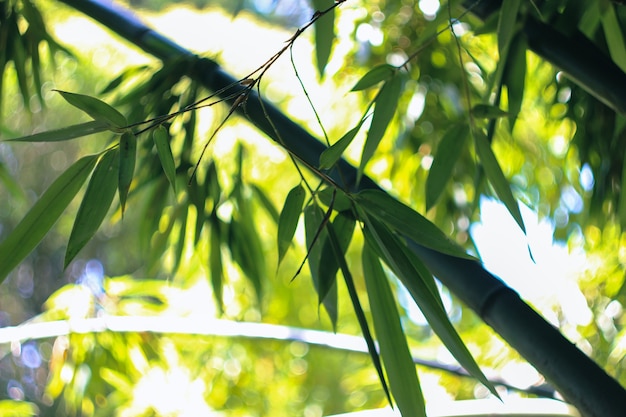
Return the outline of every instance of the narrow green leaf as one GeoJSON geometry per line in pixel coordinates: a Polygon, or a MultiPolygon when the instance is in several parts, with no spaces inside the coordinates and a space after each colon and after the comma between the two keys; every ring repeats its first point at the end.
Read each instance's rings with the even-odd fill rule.
{"type": "Polygon", "coordinates": [[[290,246],[297,227],[299,217],[302,212],[302,208],[306,194],[305,189],[299,184],[291,189],[287,196],[279,218],[277,236],[278,258],[278,266],[280,264],[290,246]]]}
{"type": "Polygon", "coordinates": [[[351,200],[349,196],[343,190],[332,187],[327,187],[317,192],[317,196],[322,203],[328,207],[332,206],[334,210],[339,212],[343,211],[350,210],[352,206],[351,200]]]}
{"type": "Polygon", "coordinates": [[[366,242],[376,248],[375,251],[382,254],[385,262],[408,290],[416,304],[421,310],[431,327],[457,361],[472,375],[488,388],[494,395],[498,395],[493,386],[482,372],[448,318],[439,294],[433,285],[432,276],[417,257],[407,257],[408,250],[388,228],[365,214],[364,221],[366,225],[364,232],[366,242]]]}
{"type": "Polygon", "coordinates": [[[262,278],[265,277],[265,260],[260,240],[257,232],[252,225],[252,223],[244,219],[240,221],[233,219],[230,224],[228,245],[232,255],[233,260],[238,264],[245,276],[253,285],[255,289],[258,301],[260,302],[262,295],[262,278]]]}
{"type": "Polygon", "coordinates": [[[176,194],[176,168],[174,159],[169,142],[169,135],[166,128],[161,125],[154,130],[153,134],[153,138],[162,167],[165,174],[172,187],[172,189],[176,194]]]}
{"type": "Polygon", "coordinates": [[[383,64],[374,67],[363,76],[354,86],[351,91],[360,91],[366,89],[375,85],[382,81],[386,81],[392,77],[397,69],[389,64],[383,64]]]}
{"type": "Polygon", "coordinates": [[[65,100],[70,104],[86,113],[94,119],[100,121],[108,123],[109,125],[118,129],[122,129],[128,125],[126,118],[119,112],[108,104],[94,97],[80,94],[67,92],[59,90],[54,90],[60,93],[65,100]]]}
{"type": "Polygon", "coordinates": [[[265,210],[277,225],[279,221],[280,215],[274,204],[267,195],[260,187],[255,184],[250,184],[250,188],[255,195],[255,197],[260,204],[265,210]]]}
{"type": "Polygon", "coordinates": [[[341,157],[343,153],[353,140],[360,129],[365,119],[362,119],[358,124],[358,125],[346,133],[336,142],[331,146],[322,152],[320,156],[320,162],[319,169],[323,170],[332,168],[341,157]]]}
{"type": "MultiPolygon", "coordinates": [[[[30,90],[28,86],[29,78],[26,68],[26,60],[27,54],[23,41],[22,43],[23,36],[15,25],[14,31],[15,29],[12,48],[13,56],[12,56],[19,88],[25,107],[29,110],[30,94],[30,90]]],[[[10,22],[14,22],[13,18],[10,22]]]]}
{"type": "MultiPolygon", "coordinates": [[[[314,24],[316,57],[317,67],[320,78],[324,76],[324,71],[329,59],[335,38],[335,11],[333,9],[316,20],[314,24]]],[[[334,0],[313,0],[313,6],[317,12],[321,12],[334,5],[334,0]]]]}
{"type": "Polygon", "coordinates": [[[427,219],[412,209],[382,191],[376,190],[364,190],[354,196],[360,207],[370,215],[378,219],[396,231],[422,245],[440,252],[462,258],[475,259],[466,253],[463,248],[450,239],[436,226],[427,219]]]}
{"type": "Polygon", "coordinates": [[[437,148],[437,152],[430,168],[426,183],[426,209],[427,211],[434,206],[452,175],[455,166],[466,146],[467,138],[469,134],[469,127],[465,124],[458,124],[451,127],[443,136],[437,148]]]}
{"type": "Polygon", "coordinates": [[[364,168],[375,152],[387,129],[395,113],[400,96],[403,82],[403,77],[400,75],[396,75],[384,84],[375,100],[375,107],[370,127],[367,136],[362,154],[357,176],[357,182],[359,181],[363,173],[364,168]]]}
{"type": "Polygon", "coordinates": [[[608,2],[600,2],[605,7],[602,7],[602,14],[601,18],[603,29],[610,55],[614,62],[624,71],[626,71],[626,45],[623,34],[614,6],[608,2]]]}
{"type": "Polygon", "coordinates": [[[472,115],[476,118],[487,119],[494,119],[508,116],[510,114],[496,106],[485,104],[478,104],[471,108],[472,115]]]}
{"type": "Polygon", "coordinates": [[[93,120],[93,121],[86,122],[58,129],[10,139],[6,139],[6,141],[31,142],[44,142],[63,141],[85,136],[105,131],[110,130],[110,126],[105,122],[93,120]]]}
{"type": "Polygon", "coordinates": [[[131,132],[126,132],[121,135],[119,143],[119,162],[118,185],[120,204],[121,202],[122,214],[125,210],[125,207],[128,194],[133,177],[136,162],[137,144],[137,137],[131,132]]]}
{"type": "Polygon", "coordinates": [[[189,211],[189,204],[183,205],[184,207],[181,211],[179,218],[179,231],[177,240],[174,243],[174,261],[172,269],[172,273],[175,273],[177,271],[183,256],[185,245],[187,233],[187,223],[189,211]]]}
{"type": "Polygon", "coordinates": [[[67,246],[64,263],[65,269],[78,253],[95,234],[105,217],[112,203],[117,187],[116,175],[119,168],[119,152],[116,148],[105,153],[100,159],[96,166],[89,182],[84,196],[76,216],[67,246]]]}
{"type": "Polygon", "coordinates": [[[503,83],[507,86],[508,106],[509,128],[512,133],[515,122],[521,110],[525,88],[526,68],[527,68],[526,53],[527,46],[523,36],[519,35],[514,37],[511,44],[503,76],[503,83]]]}
{"type": "Polygon", "coordinates": [[[55,180],[4,241],[0,245],[0,284],[9,273],[36,247],[57,220],[81,187],[96,163],[99,155],[90,155],[77,161],[55,180]]]}
{"type": "Polygon", "coordinates": [[[215,214],[211,218],[209,255],[209,266],[211,274],[211,282],[214,295],[220,311],[223,311],[223,266],[221,250],[221,244],[222,242],[220,226],[220,221],[215,214]]]}
{"type": "MultiPolygon", "coordinates": [[[[325,245],[328,234],[325,227],[319,230],[324,221],[324,213],[320,206],[316,204],[309,204],[304,210],[306,242],[308,250],[307,259],[312,280],[319,298],[320,291],[321,279],[319,274],[322,256],[322,249],[325,245]]],[[[331,291],[322,299],[322,303],[335,329],[338,317],[338,304],[337,293],[331,291]]]]}
{"type": "MultiPolygon", "coordinates": [[[[340,266],[336,258],[335,250],[331,241],[327,238],[322,249],[321,260],[319,274],[319,285],[318,292],[319,304],[321,304],[328,295],[331,290],[336,291],[336,276],[340,266]]],[[[327,225],[327,227],[332,227],[335,235],[337,236],[338,246],[341,252],[340,255],[344,257],[346,253],[354,232],[355,224],[355,219],[350,215],[344,212],[340,212],[335,218],[332,223],[327,225]]]]}
{"type": "Polygon", "coordinates": [[[503,0],[500,10],[498,25],[498,49],[501,59],[504,57],[512,39],[516,28],[517,17],[521,1],[522,0],[503,0]]]}
{"type": "Polygon", "coordinates": [[[415,366],[406,339],[393,295],[385,274],[377,256],[366,243],[363,248],[362,255],[363,270],[373,321],[383,363],[385,367],[391,391],[402,415],[407,416],[426,416],[424,400],[415,366]]]}
{"type": "Polygon", "coordinates": [[[510,213],[520,227],[523,232],[526,233],[524,224],[519,207],[518,203],[513,195],[511,188],[496,158],[489,143],[484,135],[480,132],[473,132],[474,140],[477,154],[483,166],[486,175],[494,189],[498,197],[507,208],[510,213]]]}

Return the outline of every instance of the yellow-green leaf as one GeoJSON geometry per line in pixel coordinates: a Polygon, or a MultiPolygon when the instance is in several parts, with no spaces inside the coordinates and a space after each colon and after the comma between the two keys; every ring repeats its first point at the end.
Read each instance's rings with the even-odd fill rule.
{"type": "Polygon", "coordinates": [[[119,152],[116,148],[104,154],[96,166],[89,182],[84,196],[76,216],[66,251],[64,263],[65,268],[89,240],[93,237],[106,215],[112,203],[117,187],[116,177],[119,166],[119,152]]]}
{"type": "Polygon", "coordinates": [[[165,174],[172,187],[174,194],[176,191],[176,170],[175,163],[169,142],[169,136],[166,128],[161,125],[154,130],[153,134],[153,138],[162,167],[165,174]]]}
{"type": "Polygon", "coordinates": [[[5,141],[34,142],[44,142],[63,141],[85,136],[105,131],[110,130],[110,126],[106,122],[94,120],[92,121],[86,122],[62,128],[33,134],[16,138],[8,139],[5,141]]]}
{"type": "Polygon", "coordinates": [[[279,265],[291,244],[291,243],[297,227],[299,217],[302,212],[302,208],[306,194],[305,189],[299,184],[291,189],[287,196],[282,210],[279,217],[277,237],[278,255],[278,263],[279,265]]]}
{"type": "Polygon", "coordinates": [[[74,197],[92,170],[98,159],[98,155],[91,155],[82,158],[76,162],[55,180],[23,218],[9,235],[0,245],[0,282],[35,248],[54,224],[74,197]]]}
{"type": "Polygon", "coordinates": [[[474,139],[476,151],[484,169],[485,173],[498,197],[506,207],[512,216],[518,224],[524,233],[526,233],[524,224],[519,207],[518,203],[513,195],[512,191],[508,182],[486,137],[480,132],[474,132],[474,139]]]}
{"type": "MultiPolygon", "coordinates": [[[[335,32],[334,28],[335,24],[335,11],[333,9],[328,12],[316,20],[314,24],[315,38],[315,46],[317,67],[320,78],[324,76],[324,71],[329,59],[335,38],[335,32]]],[[[334,5],[334,0],[313,0],[313,7],[319,12],[323,12],[334,5]]]]}
{"type": "Polygon", "coordinates": [[[626,45],[623,32],[620,25],[614,6],[608,2],[599,2],[605,7],[603,7],[601,19],[608,48],[612,59],[623,71],[626,71],[626,45]]]}
{"type": "Polygon", "coordinates": [[[366,89],[375,85],[382,81],[385,81],[392,77],[397,69],[389,64],[383,64],[377,66],[373,68],[364,75],[354,86],[351,91],[358,91],[366,89]]]}
{"type": "Polygon", "coordinates": [[[503,0],[500,10],[498,25],[498,49],[501,60],[505,55],[515,32],[516,22],[521,0],[503,0]]]}
{"type": "MultiPolygon", "coordinates": [[[[319,304],[321,304],[331,291],[336,291],[336,276],[340,266],[336,258],[335,249],[330,239],[327,238],[322,249],[321,258],[322,261],[319,266],[319,281],[318,296],[319,304]]],[[[346,253],[353,235],[355,224],[355,219],[344,212],[337,215],[331,224],[326,227],[332,227],[334,233],[337,237],[338,247],[341,252],[340,255],[344,257],[346,253]]],[[[338,297],[335,293],[333,297],[338,297]]]]}
{"type": "Polygon", "coordinates": [[[100,121],[108,123],[109,125],[118,129],[122,129],[128,125],[126,118],[114,108],[108,104],[94,97],[81,94],[67,92],[59,90],[54,90],[59,92],[68,103],[86,113],[94,119],[100,121]]]}
{"type": "Polygon", "coordinates": [[[121,135],[119,145],[119,163],[118,186],[119,195],[122,211],[124,213],[127,198],[131,183],[133,178],[136,161],[137,143],[137,137],[131,132],[126,132],[121,135]]]}
{"type": "Polygon", "coordinates": [[[363,271],[376,335],[382,359],[387,375],[391,392],[402,415],[407,416],[426,416],[423,395],[415,367],[401,323],[394,298],[386,276],[376,254],[366,244],[363,248],[362,255],[363,271]]]}
{"type": "Polygon", "coordinates": [[[475,259],[466,253],[463,248],[450,239],[436,226],[427,219],[412,209],[382,191],[376,190],[365,190],[355,195],[355,200],[359,203],[360,207],[370,215],[378,219],[393,229],[405,236],[424,246],[443,253],[462,258],[471,259],[475,259]]]}
{"type": "Polygon", "coordinates": [[[362,154],[357,176],[357,182],[359,181],[363,173],[365,167],[375,152],[387,129],[395,113],[400,96],[404,77],[401,75],[396,75],[384,84],[375,100],[375,107],[370,127],[367,136],[362,154]]]}
{"type": "Polygon", "coordinates": [[[469,127],[465,124],[458,124],[453,126],[445,133],[438,146],[436,155],[430,168],[426,182],[426,211],[432,208],[443,191],[446,185],[452,176],[453,170],[465,147],[469,133],[469,127]]]}
{"type": "Polygon", "coordinates": [[[353,140],[363,124],[364,119],[362,119],[357,126],[353,128],[342,136],[340,139],[331,146],[322,152],[320,156],[320,163],[319,168],[322,170],[328,169],[334,166],[336,162],[340,159],[343,153],[353,140]]]}

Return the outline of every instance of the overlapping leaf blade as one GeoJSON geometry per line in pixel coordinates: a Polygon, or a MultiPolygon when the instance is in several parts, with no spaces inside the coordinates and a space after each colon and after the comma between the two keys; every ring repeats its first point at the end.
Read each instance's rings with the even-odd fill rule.
{"type": "Polygon", "coordinates": [[[526,69],[527,68],[526,53],[527,46],[522,35],[514,36],[511,44],[506,63],[503,76],[503,83],[507,86],[508,106],[509,130],[512,131],[518,116],[521,111],[525,87],[526,69]]]}
{"type": "Polygon", "coordinates": [[[500,10],[498,25],[498,50],[501,58],[504,58],[514,34],[516,27],[516,22],[521,0],[503,0],[500,10]]]}
{"type": "Polygon", "coordinates": [[[442,138],[438,146],[436,155],[430,168],[426,183],[426,211],[433,207],[452,176],[453,170],[457,162],[466,146],[469,128],[465,123],[459,125],[455,125],[446,132],[442,138]]]}
{"type": "Polygon", "coordinates": [[[169,142],[169,136],[165,127],[159,126],[153,131],[153,140],[155,144],[161,165],[166,176],[171,185],[173,191],[176,193],[176,168],[174,159],[169,142]]]}
{"type": "Polygon", "coordinates": [[[122,212],[124,212],[127,198],[134,174],[137,150],[137,137],[131,132],[126,132],[121,135],[119,143],[119,160],[118,183],[119,198],[121,204],[122,212]]]}
{"type": "Polygon", "coordinates": [[[407,237],[412,239],[417,243],[443,253],[462,258],[471,259],[475,259],[466,253],[463,248],[450,239],[436,226],[427,219],[412,209],[382,191],[376,190],[364,190],[354,196],[355,200],[359,203],[360,207],[370,215],[389,225],[392,228],[407,237]]]}
{"type": "Polygon", "coordinates": [[[362,264],[373,321],[381,356],[387,375],[391,391],[401,413],[405,416],[426,416],[423,395],[414,363],[407,342],[406,336],[403,330],[394,298],[386,276],[377,255],[369,248],[369,244],[365,244],[362,253],[362,264]]]}
{"type": "Polygon", "coordinates": [[[76,216],[67,246],[64,263],[66,268],[78,253],[95,234],[105,217],[112,203],[117,187],[117,183],[116,179],[119,166],[119,152],[116,148],[105,153],[100,159],[93,172],[86,191],[76,216]]]}
{"type": "Polygon", "coordinates": [[[48,142],[63,141],[86,136],[108,130],[110,130],[109,124],[102,121],[94,120],[92,121],[86,122],[62,128],[33,134],[16,138],[8,139],[5,141],[28,142],[48,142]]]}
{"type": "Polygon", "coordinates": [[[97,161],[99,155],[91,155],[82,158],[76,162],[55,180],[4,241],[0,245],[0,282],[36,247],[67,207],[91,172],[97,161]]]}
{"type": "Polygon", "coordinates": [[[94,119],[100,121],[108,123],[109,125],[118,129],[122,129],[128,125],[126,118],[114,108],[97,98],[86,95],[57,90],[69,104],[70,104],[86,113],[94,119]]]}
{"type": "Polygon", "coordinates": [[[394,73],[397,69],[389,64],[383,64],[374,67],[365,74],[354,86],[351,91],[360,91],[366,89],[375,85],[382,81],[388,80],[392,77],[394,73]]]}
{"type": "Polygon", "coordinates": [[[365,119],[362,119],[357,126],[353,128],[346,133],[336,142],[331,146],[322,152],[320,156],[320,163],[319,168],[323,170],[328,169],[334,166],[336,162],[340,159],[343,153],[354,139],[361,127],[365,119]]]}

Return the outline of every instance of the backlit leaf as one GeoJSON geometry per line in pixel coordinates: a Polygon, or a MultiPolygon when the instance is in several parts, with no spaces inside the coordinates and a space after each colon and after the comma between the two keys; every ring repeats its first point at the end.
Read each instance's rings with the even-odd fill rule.
{"type": "Polygon", "coordinates": [[[221,312],[223,309],[223,266],[221,250],[221,244],[222,242],[220,226],[220,222],[216,215],[211,217],[210,234],[209,261],[209,265],[211,276],[211,282],[214,296],[221,312]]]}
{"type": "Polygon", "coordinates": [[[86,122],[58,129],[33,134],[16,138],[5,140],[8,141],[31,142],[48,142],[68,140],[93,134],[105,131],[110,130],[110,126],[106,123],[101,121],[94,120],[92,121],[86,122]]]}
{"type": "Polygon", "coordinates": [[[389,64],[383,64],[373,68],[364,75],[354,86],[351,91],[358,91],[366,89],[375,85],[382,81],[385,81],[392,77],[397,69],[389,64]]]}
{"type": "Polygon", "coordinates": [[[365,167],[375,152],[387,129],[395,113],[402,89],[403,79],[402,75],[396,75],[384,84],[375,100],[375,107],[370,126],[360,161],[357,178],[358,183],[363,173],[365,167]]]}
{"type": "Polygon", "coordinates": [[[299,217],[302,212],[302,208],[306,194],[305,189],[299,184],[291,189],[287,196],[279,218],[277,235],[278,257],[278,263],[279,265],[290,246],[297,227],[299,217]]]}
{"type": "Polygon", "coordinates": [[[169,135],[166,128],[161,125],[154,130],[153,134],[153,138],[162,167],[165,174],[172,187],[174,194],[176,191],[176,168],[174,159],[169,142],[169,135]]]}
{"type": "Polygon", "coordinates": [[[92,155],[81,158],[71,166],[53,182],[8,236],[0,245],[0,282],[35,248],[54,224],[72,200],[92,170],[98,159],[98,155],[92,155]]]}
{"type": "Polygon", "coordinates": [[[426,211],[432,208],[443,191],[446,185],[452,176],[453,170],[465,147],[469,133],[468,125],[462,124],[452,126],[444,135],[437,148],[437,152],[430,168],[426,182],[426,211]]]}
{"type": "Polygon", "coordinates": [[[93,172],[86,191],[76,216],[67,246],[64,263],[65,269],[78,253],[95,234],[105,217],[110,207],[117,188],[117,183],[116,178],[119,167],[119,152],[116,148],[105,153],[100,159],[93,172]]]}
{"type": "Polygon", "coordinates": [[[363,271],[376,335],[383,363],[385,367],[392,394],[402,415],[411,416],[426,416],[423,395],[415,367],[402,326],[394,298],[386,276],[376,254],[366,244],[363,248],[362,255],[363,271]]]}
{"type": "Polygon", "coordinates": [[[340,159],[343,153],[353,140],[360,129],[365,119],[362,119],[357,126],[353,128],[342,136],[340,139],[331,146],[322,152],[320,156],[320,162],[319,169],[323,170],[328,169],[334,166],[336,162],[340,159]]]}
{"type": "MultiPolygon", "coordinates": [[[[335,11],[333,9],[316,20],[314,24],[316,57],[317,67],[320,78],[323,77],[325,68],[328,62],[335,38],[335,11]]],[[[317,12],[321,12],[334,5],[334,0],[313,0],[313,6],[317,12]]]]}
{"type": "Polygon", "coordinates": [[[474,140],[477,154],[483,166],[486,175],[498,197],[506,207],[512,216],[518,224],[524,233],[526,233],[524,224],[519,207],[518,203],[513,195],[510,185],[506,178],[486,137],[480,132],[474,132],[474,140]]]}
{"type": "Polygon", "coordinates": [[[614,6],[608,2],[599,2],[604,5],[601,19],[608,48],[612,59],[623,71],[626,71],[626,46],[623,33],[615,10],[614,6]]]}
{"type": "Polygon", "coordinates": [[[396,231],[422,245],[437,251],[461,258],[475,259],[466,253],[464,249],[450,239],[436,226],[427,219],[412,209],[382,191],[376,190],[364,190],[354,196],[360,207],[373,217],[378,219],[396,231]]]}
{"type": "Polygon", "coordinates": [[[430,273],[417,257],[409,257],[407,247],[386,227],[374,219],[366,215],[364,221],[366,225],[364,232],[366,242],[376,248],[375,251],[383,255],[382,258],[400,280],[424,315],[432,329],[459,363],[472,375],[488,388],[493,394],[497,396],[495,389],[482,372],[469,351],[449,320],[440,296],[433,285],[434,281],[430,273]]]}
{"type": "Polygon", "coordinates": [[[118,185],[120,203],[121,203],[122,212],[124,212],[129,189],[133,178],[136,161],[137,145],[137,137],[131,132],[126,132],[121,135],[119,143],[119,162],[118,185]]]}
{"type": "Polygon", "coordinates": [[[118,129],[126,127],[128,123],[125,117],[119,112],[108,104],[94,97],[81,94],[67,92],[59,90],[54,90],[60,93],[65,100],[70,104],[86,113],[96,120],[108,123],[109,125],[118,129]]]}

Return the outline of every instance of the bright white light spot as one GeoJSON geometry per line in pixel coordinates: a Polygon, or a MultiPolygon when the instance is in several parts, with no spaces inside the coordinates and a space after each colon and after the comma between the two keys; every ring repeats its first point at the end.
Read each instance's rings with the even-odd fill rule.
{"type": "Polygon", "coordinates": [[[569,147],[569,142],[563,135],[558,135],[551,138],[549,144],[550,149],[554,156],[559,157],[563,157],[566,153],[569,147]]]}
{"type": "Polygon", "coordinates": [[[592,170],[588,164],[584,164],[582,168],[580,173],[580,177],[579,181],[584,190],[588,192],[592,190],[595,182],[592,170]]]}
{"type": "Polygon", "coordinates": [[[566,186],[562,191],[561,200],[562,204],[566,207],[569,212],[576,213],[580,213],[583,208],[583,202],[582,198],[574,188],[570,186],[566,186]]]}
{"type": "Polygon", "coordinates": [[[422,114],[425,107],[425,101],[427,89],[424,85],[419,85],[412,97],[407,107],[406,115],[413,123],[419,119],[422,114]]]}
{"type": "Polygon", "coordinates": [[[439,9],[440,5],[439,0],[420,0],[418,5],[420,9],[427,19],[434,18],[434,17],[439,9]]]}
{"type": "Polygon", "coordinates": [[[380,29],[373,26],[367,23],[362,23],[357,27],[356,34],[356,39],[360,42],[365,43],[367,42],[374,46],[379,46],[383,43],[384,39],[384,34],[380,29]]]}

